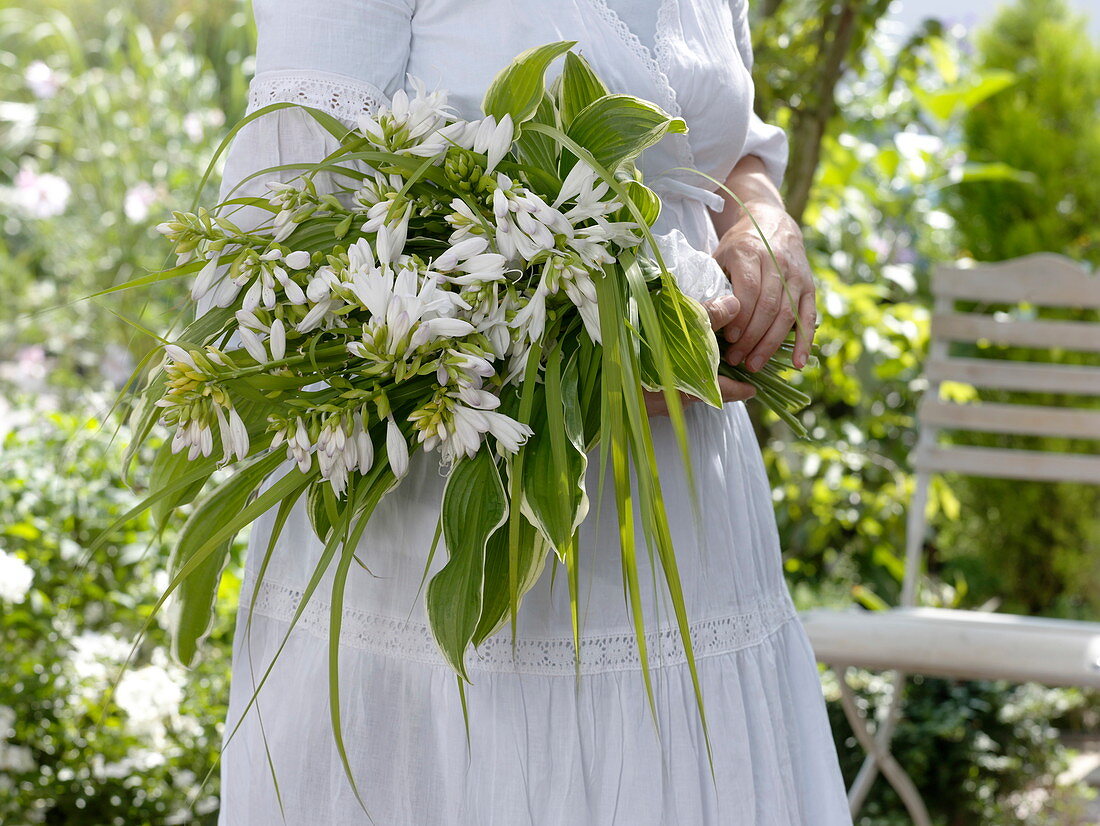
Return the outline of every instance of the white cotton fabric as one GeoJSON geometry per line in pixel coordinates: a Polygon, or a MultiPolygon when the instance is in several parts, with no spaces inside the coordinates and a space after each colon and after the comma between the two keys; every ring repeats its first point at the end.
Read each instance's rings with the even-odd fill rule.
{"type": "MultiPolygon", "coordinates": [[[[661,575],[640,555],[657,722],[650,716],[631,620],[624,601],[611,479],[598,507],[599,451],[592,452],[587,480],[593,508],[580,530],[581,680],[575,679],[566,574],[552,558],[521,605],[515,646],[507,627],[468,657],[469,742],[455,677],[442,660],[427,628],[421,581],[444,486],[435,455],[414,454],[409,474],[372,517],[348,580],[339,646],[341,728],[358,788],[374,823],[387,826],[843,826],[851,824],[812,651],[785,586],[768,480],[745,406],[738,402],[717,410],[696,404],[686,413],[702,518],[696,521],[669,420],[653,419],[656,450],[692,631],[713,751],[713,777],[688,669],[661,575]]],[[[324,0],[254,0],[260,40],[249,108],[296,100],[351,122],[405,85],[407,74],[449,91],[459,114],[476,117],[482,93],[495,73],[525,47],[571,39],[613,89],[651,99],[689,123],[688,136],[669,136],[642,158],[647,179],[665,198],[661,245],[687,292],[704,300],[730,291],[709,254],[718,243],[706,208],[721,205],[712,183],[683,169],[697,168],[721,181],[746,153],[760,156],[774,180],[781,179],[787,156],[783,133],[752,115],[751,57],[744,0],[324,0]]],[[[235,731],[223,753],[222,826],[368,823],[334,748],[329,700],[329,576],[288,635],[291,620],[322,549],[301,507],[292,511],[257,590],[255,582],[275,514],[262,517],[252,533],[237,633],[228,732],[235,731]],[[286,638],[269,678],[251,709],[254,687],[286,638]]],[[[263,116],[237,134],[226,160],[222,196],[257,169],[318,160],[335,147],[335,140],[303,111],[291,107],[263,116]]],[[[438,571],[447,557],[441,546],[428,573],[438,571]]],[[[255,178],[234,194],[263,192],[255,178]]]]}

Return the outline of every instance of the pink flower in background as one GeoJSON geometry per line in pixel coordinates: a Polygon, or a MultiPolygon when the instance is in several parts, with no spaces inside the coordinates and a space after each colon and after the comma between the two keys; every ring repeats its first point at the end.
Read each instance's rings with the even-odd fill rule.
{"type": "Polygon", "coordinates": [[[142,222],[148,217],[150,209],[160,196],[160,191],[144,181],[133,186],[126,192],[123,209],[127,219],[134,223],[142,222]]]}
{"type": "Polygon", "coordinates": [[[48,173],[39,174],[29,167],[24,166],[16,175],[13,199],[16,206],[22,209],[35,218],[48,218],[57,216],[64,212],[71,194],[71,187],[62,177],[48,173]]]}
{"type": "Polygon", "coordinates": [[[60,88],[61,82],[57,73],[41,60],[35,60],[29,64],[24,74],[24,80],[34,96],[40,99],[48,99],[54,97],[60,88]]]}

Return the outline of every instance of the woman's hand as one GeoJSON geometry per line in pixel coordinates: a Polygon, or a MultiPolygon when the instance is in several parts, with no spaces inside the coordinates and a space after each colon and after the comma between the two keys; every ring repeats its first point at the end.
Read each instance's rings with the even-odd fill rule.
{"type": "Polygon", "coordinates": [[[729,277],[735,294],[740,300],[740,308],[734,318],[723,326],[723,334],[729,346],[723,356],[733,365],[744,363],[746,368],[755,372],[775,353],[792,328],[797,326],[793,362],[799,370],[807,364],[816,322],[815,288],[799,227],[781,206],[769,200],[745,203],[767,238],[779,265],[777,269],[764,243],[748,215],[743,215],[722,236],[714,256],[729,277]]]}
{"type": "MultiPolygon", "coordinates": [[[[725,296],[702,304],[709,316],[712,329],[718,330],[730,324],[738,315],[741,309],[741,303],[735,296],[725,296]]],[[[718,383],[723,402],[746,400],[755,395],[756,391],[754,387],[746,383],[736,381],[723,376],[718,376],[718,383]]],[[[668,416],[668,409],[663,393],[658,391],[643,391],[648,416],[668,416]]],[[[695,397],[680,391],[681,404],[687,405],[700,400],[695,397]]]]}

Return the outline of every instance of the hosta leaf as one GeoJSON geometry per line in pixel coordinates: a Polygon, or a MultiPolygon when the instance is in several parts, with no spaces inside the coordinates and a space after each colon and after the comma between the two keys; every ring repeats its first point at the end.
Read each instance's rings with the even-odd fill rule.
{"type": "Polygon", "coordinates": [[[608,95],[591,103],[579,112],[566,130],[567,135],[590,152],[598,162],[613,172],[625,161],[634,159],[647,148],[655,144],[669,132],[685,132],[687,127],[682,119],[672,117],[654,105],[630,95],[608,95]]]}
{"type": "MultiPolygon", "coordinates": [[[[245,467],[205,497],[196,507],[184,526],[173,554],[171,573],[175,575],[194,559],[208,538],[212,526],[220,525],[235,516],[243,509],[258,486],[284,459],[279,453],[272,453],[245,467]]],[[[173,640],[175,653],[180,662],[186,666],[191,664],[201,639],[210,627],[214,599],[228,553],[233,540],[232,536],[217,545],[179,584],[173,614],[173,640]]]]}
{"type": "Polygon", "coordinates": [[[508,113],[517,125],[533,116],[544,94],[546,70],[553,61],[574,46],[576,41],[562,41],[533,48],[523,52],[495,77],[485,95],[482,106],[484,113],[495,117],[498,121],[508,113]]]}
{"type": "MultiPolygon", "coordinates": [[[[655,223],[660,213],[662,204],[658,195],[651,189],[639,181],[629,180],[624,183],[628,195],[640,212],[647,224],[651,226],[655,223]]],[[[614,220],[623,221],[635,220],[632,214],[625,206],[615,215],[614,220]]]]}
{"type": "MultiPolygon", "coordinates": [[[[560,187],[560,182],[557,178],[557,170],[559,150],[555,141],[548,136],[528,129],[522,129],[517,139],[518,152],[525,163],[545,173],[560,187]]],[[[533,116],[529,121],[550,126],[557,126],[557,116],[553,101],[549,94],[544,94],[533,116]]]]}
{"type": "Polygon", "coordinates": [[[481,617],[487,542],[494,531],[507,519],[507,508],[504,488],[491,450],[484,445],[474,457],[460,460],[453,466],[444,491],[442,506],[443,535],[449,555],[449,561],[432,579],[428,586],[426,603],[430,627],[438,645],[451,665],[459,675],[468,680],[464,662],[464,654],[476,631],[481,617]]]}
{"type": "MultiPolygon", "coordinates": [[[[650,294],[673,372],[675,388],[697,397],[716,407],[722,406],[721,394],[717,382],[719,359],[717,343],[706,312],[698,302],[683,293],[673,284],[667,281],[662,287],[650,294]]],[[[661,381],[644,328],[641,343],[641,376],[644,387],[653,390],[660,388],[661,381]]]]}
{"type": "Polygon", "coordinates": [[[563,560],[570,540],[588,512],[589,502],[584,484],[587,461],[578,392],[577,359],[572,357],[565,371],[561,369],[562,351],[557,347],[547,360],[544,386],[536,398],[531,425],[535,434],[528,440],[523,471],[523,512],[533,524],[537,526],[563,560]]]}
{"type": "Polygon", "coordinates": [[[581,110],[597,100],[608,95],[609,91],[584,58],[571,51],[566,54],[562,74],[560,78],[560,107],[562,124],[566,129],[581,110]]]}
{"type": "MultiPolygon", "coordinates": [[[[471,642],[476,647],[499,630],[507,621],[509,610],[509,576],[508,529],[502,526],[491,536],[486,547],[482,613],[471,642]]],[[[518,564],[517,576],[518,594],[520,598],[535,584],[542,572],[548,555],[548,548],[541,534],[526,520],[521,519],[520,540],[517,554],[518,564]]]]}

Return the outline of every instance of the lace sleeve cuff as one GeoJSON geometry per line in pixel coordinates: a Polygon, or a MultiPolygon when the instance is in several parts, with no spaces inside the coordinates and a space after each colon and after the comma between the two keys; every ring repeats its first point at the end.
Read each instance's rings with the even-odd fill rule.
{"type": "Polygon", "coordinates": [[[250,113],[273,103],[284,102],[294,103],[318,109],[353,125],[361,114],[371,114],[382,104],[387,101],[387,96],[373,84],[342,74],[313,70],[288,69],[263,71],[257,74],[250,83],[247,112],[250,113]]]}

